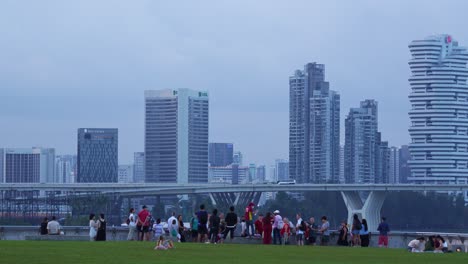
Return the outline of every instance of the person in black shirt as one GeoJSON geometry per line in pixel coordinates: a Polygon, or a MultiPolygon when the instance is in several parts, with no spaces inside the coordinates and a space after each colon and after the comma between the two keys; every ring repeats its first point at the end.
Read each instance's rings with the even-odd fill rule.
{"type": "MultiPolygon", "coordinates": [[[[205,239],[208,239],[207,235],[208,233],[207,226],[208,218],[208,214],[205,209],[205,205],[201,203],[200,207],[200,211],[197,212],[198,224],[198,241],[200,242],[204,242],[205,239]]],[[[207,241],[208,243],[210,242],[208,241],[207,241]]]]}
{"type": "Polygon", "coordinates": [[[218,210],[216,209],[214,209],[209,221],[210,231],[210,237],[211,243],[216,243],[216,240],[218,236],[220,224],[220,219],[218,215],[217,217],[218,210]]]}
{"type": "Polygon", "coordinates": [[[236,226],[238,222],[238,218],[236,213],[234,213],[235,208],[233,207],[235,206],[231,206],[230,209],[230,211],[226,216],[225,220],[226,224],[226,228],[224,234],[224,240],[226,239],[229,233],[230,233],[230,239],[232,240],[234,237],[234,232],[236,228],[236,226]]]}
{"type": "Polygon", "coordinates": [[[48,233],[47,227],[48,223],[48,219],[46,216],[40,226],[40,234],[43,235],[47,235],[48,233]]]}
{"type": "Polygon", "coordinates": [[[98,228],[97,232],[96,241],[106,241],[106,221],[104,216],[105,215],[101,213],[98,222],[98,228]]]}

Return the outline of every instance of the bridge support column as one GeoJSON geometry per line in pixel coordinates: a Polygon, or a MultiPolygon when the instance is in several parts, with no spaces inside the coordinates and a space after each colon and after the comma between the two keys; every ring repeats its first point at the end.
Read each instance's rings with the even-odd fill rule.
{"type": "Polygon", "coordinates": [[[235,207],[242,206],[240,207],[246,206],[251,202],[257,205],[259,202],[262,192],[248,192],[234,193],[229,192],[225,193],[210,193],[210,198],[213,204],[218,207],[225,208],[229,208],[231,205],[235,207]]]}
{"type": "Polygon", "coordinates": [[[356,214],[361,217],[367,220],[369,231],[373,232],[377,231],[378,226],[380,222],[380,212],[384,201],[386,196],[386,191],[371,191],[368,196],[364,203],[360,196],[358,191],[342,191],[341,193],[348,211],[348,224],[352,224],[353,219],[353,215],[356,214]]]}

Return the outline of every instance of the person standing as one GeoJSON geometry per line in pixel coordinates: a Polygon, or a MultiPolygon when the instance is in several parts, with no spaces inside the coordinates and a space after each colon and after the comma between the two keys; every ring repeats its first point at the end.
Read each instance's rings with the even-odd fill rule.
{"type": "Polygon", "coordinates": [[[254,224],[255,226],[256,236],[261,237],[259,238],[263,237],[263,214],[259,214],[257,219],[254,224]]]}
{"type": "Polygon", "coordinates": [[[135,209],[133,208],[132,207],[129,211],[128,222],[129,232],[127,238],[127,240],[131,241],[135,240],[136,228],[136,222],[135,209]]]}
{"type": "Polygon", "coordinates": [[[362,219],[362,227],[360,231],[360,236],[361,246],[364,247],[368,247],[370,242],[369,235],[367,220],[366,219],[362,219]]]}
{"type": "Polygon", "coordinates": [[[322,224],[320,230],[319,230],[321,234],[321,245],[323,246],[327,246],[329,242],[330,235],[330,231],[329,229],[330,225],[328,221],[326,216],[322,216],[321,220],[322,222],[322,224]]]}
{"type": "Polygon", "coordinates": [[[150,219],[151,217],[146,205],[144,205],[143,204],[142,209],[138,214],[137,226],[139,226],[139,240],[141,241],[145,241],[143,240],[149,241],[149,233],[150,219]],[[141,233],[141,237],[140,235],[141,233]]]}
{"type": "Polygon", "coordinates": [[[90,232],[89,230],[90,241],[95,241],[96,239],[98,224],[95,219],[95,214],[91,213],[89,217],[89,224],[90,232]]]}
{"type": "Polygon", "coordinates": [[[41,223],[40,228],[40,234],[43,235],[47,235],[48,233],[47,227],[48,223],[48,219],[46,216],[41,223]]]}
{"type": "Polygon", "coordinates": [[[268,212],[262,221],[263,221],[263,244],[271,244],[272,240],[272,235],[271,237],[272,231],[272,222],[273,220],[270,212],[268,212]]]}
{"type": "Polygon", "coordinates": [[[362,224],[357,214],[354,214],[353,217],[353,221],[351,230],[352,232],[352,236],[353,246],[359,246],[360,244],[360,231],[362,227],[362,224]]]}
{"type": "Polygon", "coordinates": [[[378,243],[379,247],[388,247],[388,235],[390,231],[390,229],[385,217],[383,217],[381,218],[381,222],[379,225],[377,230],[379,231],[379,238],[378,243]]]}
{"type": "Polygon", "coordinates": [[[304,234],[306,231],[307,227],[305,221],[303,221],[300,213],[297,213],[296,216],[297,221],[296,226],[296,235],[297,245],[299,246],[303,246],[304,244],[304,234]]]}
{"type": "Polygon", "coordinates": [[[278,242],[278,244],[281,245],[282,243],[281,235],[280,232],[283,227],[284,223],[280,214],[280,212],[279,210],[275,210],[274,213],[273,232],[273,244],[277,244],[277,240],[278,242]]]}
{"type": "Polygon", "coordinates": [[[199,224],[198,220],[197,215],[195,212],[194,215],[191,219],[190,222],[191,235],[192,237],[192,242],[197,242],[198,240],[198,228],[199,224]]]}
{"type": "Polygon", "coordinates": [[[96,238],[96,241],[106,241],[106,227],[107,221],[106,223],[105,217],[103,213],[101,213],[98,222],[98,226],[96,238]]]}
{"type": "Polygon", "coordinates": [[[250,239],[255,233],[253,222],[253,211],[255,204],[252,202],[251,201],[245,209],[245,214],[244,216],[246,221],[247,231],[247,235],[248,235],[250,239]]]}
{"type": "Polygon", "coordinates": [[[284,224],[282,229],[281,229],[280,233],[282,237],[282,245],[290,244],[289,243],[289,238],[291,234],[291,228],[289,220],[286,218],[283,219],[284,224]]]}
{"type": "Polygon", "coordinates": [[[309,235],[308,240],[310,245],[315,245],[317,239],[317,235],[318,227],[316,223],[315,222],[315,218],[313,217],[312,216],[309,220],[309,235]]]}
{"type": "Polygon", "coordinates": [[[163,237],[164,233],[163,225],[160,218],[158,218],[153,226],[154,237],[157,241],[162,235],[163,237]]]}
{"type": "Polygon", "coordinates": [[[220,219],[218,215],[217,216],[218,210],[216,209],[214,209],[211,216],[209,220],[210,233],[210,237],[211,243],[216,244],[216,242],[218,235],[220,227],[220,219]]]}
{"type": "Polygon", "coordinates": [[[226,230],[223,235],[224,235],[224,241],[227,237],[229,233],[230,237],[231,241],[232,241],[234,237],[234,233],[237,226],[238,221],[238,217],[236,213],[233,211],[235,210],[234,206],[231,206],[230,208],[230,212],[226,215],[225,220],[226,226],[226,230]]]}
{"type": "Polygon", "coordinates": [[[342,221],[339,232],[339,236],[337,241],[337,245],[342,246],[347,246],[349,245],[348,240],[348,230],[347,223],[344,219],[344,221],[342,221]]]}
{"type": "Polygon", "coordinates": [[[178,215],[178,219],[177,217],[178,223],[178,230],[180,237],[180,242],[186,242],[185,233],[184,235],[185,231],[185,227],[183,222],[183,218],[182,215],[178,215]]]}
{"type": "Polygon", "coordinates": [[[201,243],[205,241],[208,237],[207,238],[208,232],[207,228],[208,218],[208,214],[205,209],[205,205],[201,203],[200,207],[200,211],[197,212],[198,224],[199,222],[198,229],[198,241],[201,243]]]}

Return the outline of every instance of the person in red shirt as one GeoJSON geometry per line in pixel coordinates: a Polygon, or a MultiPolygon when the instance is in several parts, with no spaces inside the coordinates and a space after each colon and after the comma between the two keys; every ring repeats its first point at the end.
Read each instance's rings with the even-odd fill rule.
{"type": "Polygon", "coordinates": [[[272,223],[273,219],[270,212],[268,212],[262,221],[263,223],[263,244],[271,244],[272,240],[272,223]]]}
{"type": "Polygon", "coordinates": [[[282,244],[284,245],[289,243],[289,238],[291,234],[291,228],[289,222],[290,221],[286,218],[284,218],[283,221],[284,222],[283,227],[280,231],[281,236],[283,240],[282,239],[282,244]]]}
{"type": "Polygon", "coordinates": [[[149,235],[150,217],[151,219],[150,214],[145,204],[142,208],[142,209],[138,214],[137,226],[139,231],[139,236],[140,240],[142,241],[144,240],[149,241],[149,235]],[[141,238],[140,238],[140,234],[141,234],[141,238]]]}
{"type": "Polygon", "coordinates": [[[256,220],[254,224],[256,233],[256,235],[262,237],[263,233],[263,214],[259,214],[258,219],[256,220]]]}
{"type": "Polygon", "coordinates": [[[251,201],[245,209],[245,213],[244,218],[245,216],[246,225],[247,229],[246,230],[250,238],[255,234],[254,226],[253,221],[253,215],[254,203],[252,202],[251,201]],[[250,228],[251,226],[251,230],[250,228]]]}

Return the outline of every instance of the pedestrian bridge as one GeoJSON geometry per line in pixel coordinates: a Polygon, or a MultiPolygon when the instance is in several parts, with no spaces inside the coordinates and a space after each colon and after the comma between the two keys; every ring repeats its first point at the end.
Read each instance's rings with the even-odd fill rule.
{"type": "Polygon", "coordinates": [[[21,192],[32,191],[45,191],[75,193],[97,192],[105,194],[112,194],[126,197],[172,195],[197,194],[209,194],[213,201],[222,200],[226,203],[237,205],[242,204],[249,200],[258,200],[262,192],[276,192],[281,191],[294,192],[317,191],[337,191],[341,193],[348,211],[348,221],[352,223],[352,218],[353,214],[358,214],[363,218],[367,219],[370,231],[375,231],[380,221],[380,212],[387,193],[397,191],[448,192],[468,192],[468,184],[458,185],[446,184],[442,185],[424,184],[283,184],[243,184],[239,185],[225,184],[166,184],[156,183],[134,184],[102,183],[53,184],[37,184],[29,183],[25,184],[11,183],[4,183],[0,185],[0,192],[17,191],[21,192]],[[360,192],[367,192],[368,196],[364,201],[361,197],[360,192]]]}

